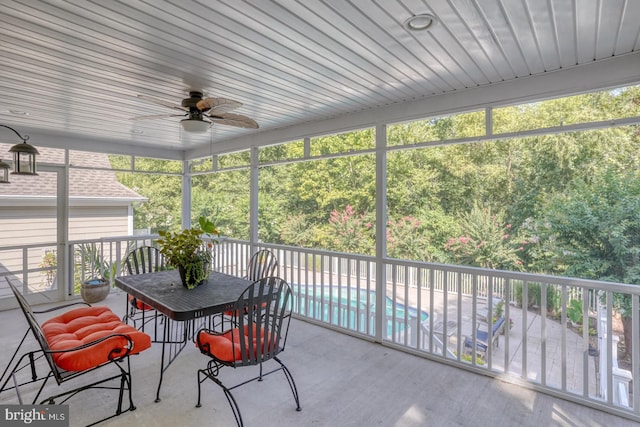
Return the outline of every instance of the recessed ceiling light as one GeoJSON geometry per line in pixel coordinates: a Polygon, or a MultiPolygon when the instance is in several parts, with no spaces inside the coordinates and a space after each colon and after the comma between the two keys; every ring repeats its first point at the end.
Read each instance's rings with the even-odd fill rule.
{"type": "Polygon", "coordinates": [[[407,30],[412,31],[421,31],[429,29],[433,27],[437,23],[437,19],[434,15],[428,14],[418,14],[411,17],[404,21],[403,25],[407,30]]]}
{"type": "Polygon", "coordinates": [[[18,115],[27,116],[30,114],[28,112],[19,110],[10,109],[9,112],[10,113],[14,115],[18,115]]]}

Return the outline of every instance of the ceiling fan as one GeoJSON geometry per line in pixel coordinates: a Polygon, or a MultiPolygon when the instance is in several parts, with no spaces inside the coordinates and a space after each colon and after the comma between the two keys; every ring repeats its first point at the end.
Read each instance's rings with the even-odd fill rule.
{"type": "Polygon", "coordinates": [[[228,112],[243,106],[240,102],[224,98],[203,97],[203,93],[199,91],[189,91],[189,97],[182,100],[180,105],[150,96],[144,95],[138,95],[139,98],[156,104],[170,108],[180,110],[182,114],[165,114],[140,116],[132,118],[132,120],[142,120],[172,117],[186,117],[180,121],[184,130],[188,132],[206,132],[213,123],[243,128],[257,129],[259,127],[256,121],[248,117],[241,115],[228,112]]]}

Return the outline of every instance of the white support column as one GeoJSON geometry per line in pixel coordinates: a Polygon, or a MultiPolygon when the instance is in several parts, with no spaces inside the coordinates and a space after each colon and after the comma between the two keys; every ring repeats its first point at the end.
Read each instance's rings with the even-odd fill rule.
{"type": "Polygon", "coordinates": [[[64,294],[63,299],[69,298],[73,293],[71,289],[71,276],[73,257],[69,252],[69,217],[70,213],[69,202],[69,150],[65,150],[65,166],[59,169],[57,175],[57,238],[58,245],[57,252],[58,271],[57,275],[58,279],[58,284],[64,294]]]}
{"type": "Polygon", "coordinates": [[[189,161],[183,161],[182,188],[182,225],[183,229],[190,228],[191,226],[191,210],[192,206],[191,199],[191,192],[192,188],[191,181],[191,175],[189,167],[190,166],[189,161]]]}
{"type": "Polygon", "coordinates": [[[249,239],[252,254],[254,251],[254,246],[259,242],[258,229],[258,207],[259,171],[258,165],[259,161],[259,149],[255,147],[251,149],[250,185],[250,202],[249,207],[250,235],[249,239]]]}
{"type": "Polygon", "coordinates": [[[385,314],[386,272],[384,265],[384,260],[386,257],[386,224],[387,220],[386,203],[386,189],[387,153],[386,146],[387,142],[386,133],[386,125],[382,124],[376,126],[375,132],[376,138],[376,204],[376,307],[377,307],[375,323],[375,340],[381,343],[384,329],[386,331],[386,325],[384,324],[385,314]]]}

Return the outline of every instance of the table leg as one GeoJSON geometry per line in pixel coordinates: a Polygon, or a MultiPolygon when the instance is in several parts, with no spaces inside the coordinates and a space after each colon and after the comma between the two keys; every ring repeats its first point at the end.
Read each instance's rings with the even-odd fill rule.
{"type": "Polygon", "coordinates": [[[161,387],[163,379],[163,375],[165,370],[164,364],[165,360],[165,349],[170,341],[170,319],[165,318],[164,325],[163,338],[162,347],[161,364],[160,375],[155,402],[161,402],[160,393],[161,387]]]}
{"type": "Polygon", "coordinates": [[[176,321],[165,317],[164,322],[162,346],[161,365],[160,377],[157,390],[155,403],[161,401],[160,394],[164,373],[183,350],[191,339],[195,329],[195,320],[181,321],[176,321]]]}

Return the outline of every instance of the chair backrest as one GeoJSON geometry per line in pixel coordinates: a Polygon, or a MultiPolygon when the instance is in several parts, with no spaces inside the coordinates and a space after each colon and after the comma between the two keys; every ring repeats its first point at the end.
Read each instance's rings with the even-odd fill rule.
{"type": "Polygon", "coordinates": [[[249,280],[254,281],[267,277],[278,276],[278,263],[277,259],[273,253],[266,249],[262,249],[253,254],[248,263],[247,273],[245,277],[249,280]]]}
{"type": "Polygon", "coordinates": [[[290,286],[282,279],[275,277],[267,277],[259,280],[247,287],[236,303],[234,311],[234,321],[239,331],[245,331],[246,339],[240,341],[240,349],[243,358],[234,357],[236,366],[259,364],[272,358],[284,349],[288,333],[291,315],[292,297],[290,286]]]}
{"type": "Polygon", "coordinates": [[[46,360],[58,384],[62,382],[62,376],[60,371],[54,361],[51,353],[50,352],[50,348],[40,324],[36,318],[34,312],[24,296],[7,276],[6,280],[16,298],[32,332],[41,349],[46,360]]]}
{"type": "Polygon", "coordinates": [[[164,257],[157,248],[149,246],[142,246],[131,251],[126,257],[125,262],[126,273],[131,275],[134,274],[140,274],[160,271],[168,269],[164,257]]]}

